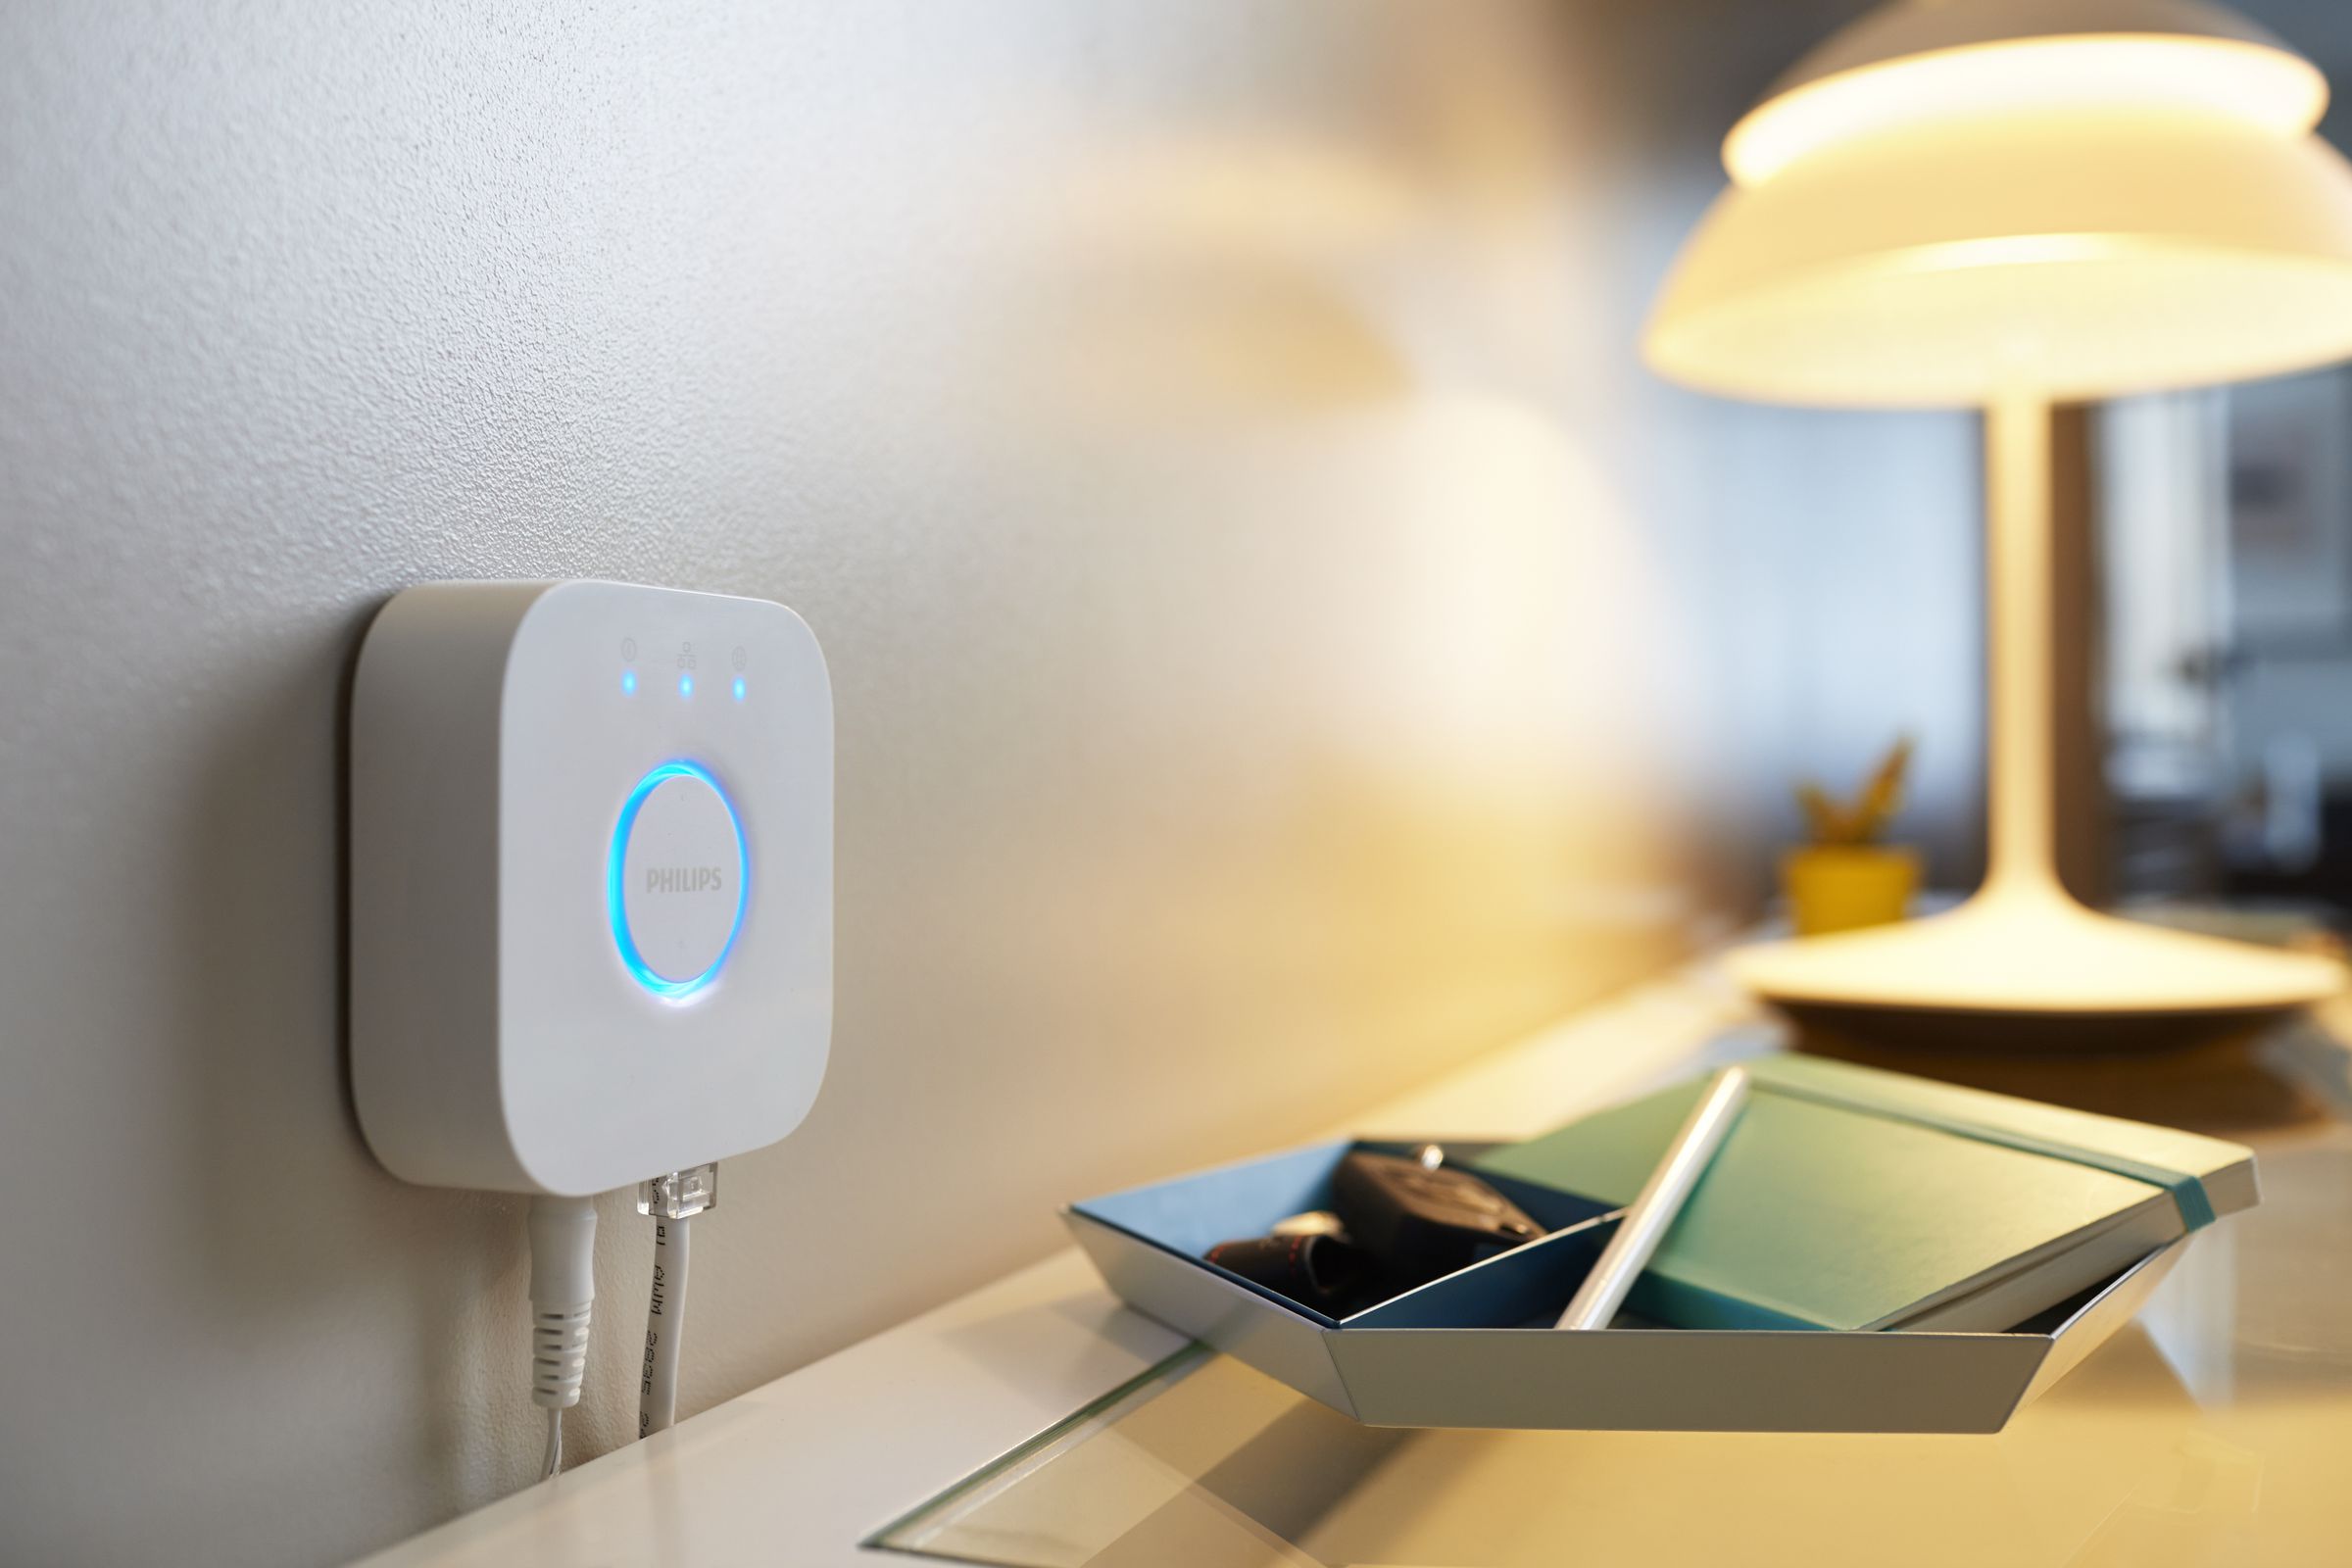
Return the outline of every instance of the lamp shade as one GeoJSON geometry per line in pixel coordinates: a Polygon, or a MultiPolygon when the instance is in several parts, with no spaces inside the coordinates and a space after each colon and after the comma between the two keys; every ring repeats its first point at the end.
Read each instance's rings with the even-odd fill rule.
{"type": "Polygon", "coordinates": [[[2288,135],[2316,126],[2328,99],[2325,75],[2271,33],[2232,12],[2192,0],[1905,0],[1871,12],[1822,42],[1783,74],[1730,132],[1724,146],[1724,163],[1736,181],[1752,186],[1815,148],[1895,125],[1984,113],[2110,106],[2202,110],[2288,135]]]}
{"type": "Polygon", "coordinates": [[[2018,391],[2073,400],[2283,372],[2352,356],[2352,167],[2308,129],[2325,102],[2325,81],[2301,59],[2207,8],[2135,0],[2035,6],[2030,25],[2048,28],[2082,11],[2109,27],[2146,12],[2144,30],[2043,31],[1992,41],[1948,41],[1952,17],[1995,20],[2017,6],[1911,4],[1876,14],[1828,43],[1769,98],[1736,127],[1725,152],[1736,178],[1688,242],[1648,322],[1643,353],[1662,374],[1699,388],[1763,401],[1869,407],[1979,405],[2018,391]],[[1913,51],[1869,59],[1875,46],[1913,51]]]}

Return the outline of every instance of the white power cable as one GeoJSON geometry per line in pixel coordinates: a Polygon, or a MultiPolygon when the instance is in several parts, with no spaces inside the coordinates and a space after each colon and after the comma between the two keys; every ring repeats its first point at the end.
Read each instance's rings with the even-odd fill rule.
{"type": "Polygon", "coordinates": [[[641,1439],[669,1428],[675,1421],[677,1381],[690,1253],[691,1219],[716,1204],[715,1163],[664,1175],[639,1185],[638,1209],[655,1219],[655,1253],[640,1389],[639,1435],[641,1439]]]}
{"type": "Polygon", "coordinates": [[[596,1216],[592,1198],[534,1197],[527,1220],[532,1264],[529,1294],[532,1307],[533,1374],[532,1400],[549,1411],[549,1432],[542,1473],[550,1478],[560,1471],[562,1460],[562,1411],[579,1401],[591,1322],[596,1216]]]}
{"type": "MultiPolygon", "coordinates": [[[[531,1253],[532,1400],[549,1413],[542,1475],[552,1478],[561,1471],[564,1455],[563,1411],[579,1402],[592,1317],[596,1214],[592,1199],[544,1196],[533,1198],[526,1220],[531,1253]]],[[[691,1219],[716,1203],[716,1166],[709,1164],[667,1174],[640,1185],[638,1208],[656,1219],[656,1255],[641,1385],[640,1437],[673,1425],[689,1256],[691,1219]]]]}

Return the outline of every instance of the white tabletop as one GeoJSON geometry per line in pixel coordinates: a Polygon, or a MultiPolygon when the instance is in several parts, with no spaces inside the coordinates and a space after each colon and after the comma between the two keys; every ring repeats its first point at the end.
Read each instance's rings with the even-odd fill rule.
{"type": "MultiPolygon", "coordinates": [[[[660,1562],[670,1568],[766,1563],[821,1568],[877,1561],[857,1544],[918,1503],[1180,1348],[1184,1338],[1119,1305],[1074,1248],[638,1443],[366,1559],[370,1568],[485,1564],[503,1568],[660,1562]]],[[[1581,1014],[1329,1132],[1493,1139],[1530,1136],[1572,1114],[1719,1062],[1777,1049],[1778,1037],[1711,967],[1697,966],[1581,1014]]]]}

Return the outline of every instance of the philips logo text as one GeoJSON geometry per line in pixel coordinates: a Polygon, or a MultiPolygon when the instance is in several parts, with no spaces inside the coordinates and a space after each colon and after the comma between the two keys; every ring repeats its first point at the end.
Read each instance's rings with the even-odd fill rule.
{"type": "Polygon", "coordinates": [[[645,871],[645,893],[693,893],[723,890],[724,882],[721,868],[714,866],[690,866],[686,867],[648,867],[645,871]]]}

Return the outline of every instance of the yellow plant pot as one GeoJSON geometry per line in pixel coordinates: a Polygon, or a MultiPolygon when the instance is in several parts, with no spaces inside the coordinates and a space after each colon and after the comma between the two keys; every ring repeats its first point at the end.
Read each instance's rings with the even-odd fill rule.
{"type": "Polygon", "coordinates": [[[1890,923],[1904,919],[1921,881],[1921,858],[1908,848],[1870,845],[1815,845],[1788,851],[1781,859],[1782,881],[1797,935],[1813,936],[1890,923]]]}

